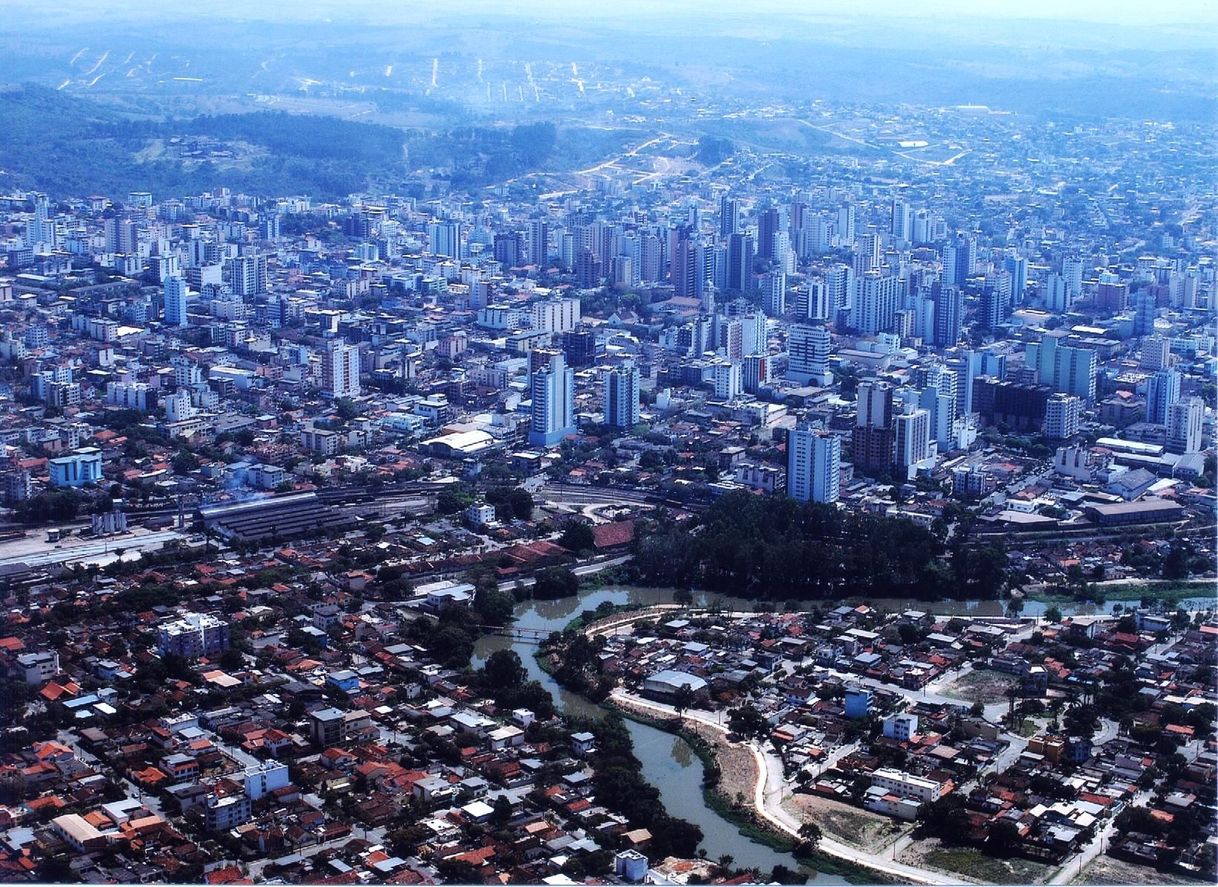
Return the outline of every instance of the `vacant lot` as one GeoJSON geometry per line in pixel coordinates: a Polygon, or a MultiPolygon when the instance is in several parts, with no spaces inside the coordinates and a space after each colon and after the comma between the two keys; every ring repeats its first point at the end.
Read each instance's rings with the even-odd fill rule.
{"type": "Polygon", "coordinates": [[[829,799],[815,795],[800,793],[789,796],[783,803],[784,808],[801,820],[815,822],[826,835],[858,848],[872,851],[891,843],[902,829],[894,820],[829,799]]]}
{"type": "Polygon", "coordinates": [[[961,876],[962,880],[973,881],[988,884],[1040,884],[1057,870],[1051,866],[1020,858],[1002,859],[989,856],[974,848],[945,846],[935,839],[917,841],[908,847],[899,857],[899,861],[916,866],[930,868],[961,876]]]}
{"type": "Polygon", "coordinates": [[[1094,860],[1083,872],[1081,876],[1076,877],[1069,883],[1077,885],[1184,885],[1208,882],[1190,880],[1178,875],[1159,872],[1152,868],[1137,865],[1107,856],[1101,855],[1094,860]]]}
{"type": "Polygon", "coordinates": [[[755,758],[749,748],[743,744],[729,742],[724,733],[708,725],[686,720],[685,726],[710,744],[714,750],[715,758],[721,770],[721,780],[717,790],[733,804],[740,795],[744,796],[745,805],[751,806],[757,778],[757,770],[755,758]]]}
{"type": "Polygon", "coordinates": [[[981,702],[985,704],[1005,701],[1005,691],[1017,682],[1017,678],[1012,675],[986,669],[978,669],[969,672],[945,687],[942,691],[943,695],[971,702],[981,702]]]}

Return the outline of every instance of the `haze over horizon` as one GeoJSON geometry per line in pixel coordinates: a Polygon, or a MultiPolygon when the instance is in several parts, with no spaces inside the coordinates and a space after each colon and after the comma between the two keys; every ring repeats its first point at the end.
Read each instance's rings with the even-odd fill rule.
{"type": "MultiPolygon", "coordinates": [[[[7,5],[11,22],[22,24],[44,21],[62,23],[65,14],[74,19],[137,20],[154,18],[165,20],[201,17],[256,21],[350,20],[355,19],[385,22],[435,21],[460,22],[464,16],[491,15],[497,18],[541,18],[590,25],[627,20],[655,20],[696,14],[701,21],[765,17],[809,20],[828,17],[861,18],[859,6],[846,0],[816,0],[810,4],[785,0],[754,0],[746,4],[713,0],[703,3],[692,0],[667,0],[659,4],[642,0],[627,0],[607,6],[590,0],[530,0],[508,9],[489,0],[463,0],[440,9],[394,8],[367,0],[312,0],[305,3],[271,0],[253,6],[240,0],[219,0],[204,7],[178,0],[140,7],[111,0],[68,0],[51,8],[31,0],[15,0],[7,5]]],[[[1202,0],[1175,0],[1157,5],[1151,13],[1140,5],[1099,0],[1078,0],[1065,4],[1042,0],[979,0],[926,0],[912,5],[898,0],[875,0],[867,5],[864,21],[890,20],[918,24],[977,22],[1043,22],[1084,23],[1150,31],[1218,24],[1218,4],[1202,0]]]]}

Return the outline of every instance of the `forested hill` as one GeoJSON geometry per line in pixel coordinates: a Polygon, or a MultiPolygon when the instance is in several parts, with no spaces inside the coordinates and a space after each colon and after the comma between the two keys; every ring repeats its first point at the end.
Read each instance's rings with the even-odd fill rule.
{"type": "Polygon", "coordinates": [[[531,172],[583,163],[617,147],[624,136],[577,127],[559,129],[551,123],[457,128],[445,131],[402,130],[379,124],[274,111],[202,116],[180,120],[132,119],[110,107],[41,86],[27,84],[0,91],[0,191],[38,188],[57,198],[101,194],[120,197],[134,189],[163,194],[193,194],[224,186],[240,192],[265,195],[299,194],[321,199],[340,199],[374,185],[403,187],[410,173],[422,169],[449,176],[454,190],[471,190],[531,172]]]}
{"type": "Polygon", "coordinates": [[[342,197],[365,188],[374,178],[404,173],[404,135],[390,128],[323,117],[270,112],[197,118],[186,121],[132,121],[105,106],[29,84],[0,92],[0,189],[37,188],[59,197],[95,194],[123,195],[132,189],[174,194],[198,193],[220,186],[258,194],[307,194],[327,198],[342,197]],[[175,138],[207,137],[206,150],[193,156],[165,148],[166,141],[175,138]]]}
{"type": "Polygon", "coordinates": [[[1007,586],[1006,556],[999,549],[945,543],[941,528],[925,529],[903,519],[841,511],[833,507],[733,491],[719,499],[698,520],[683,526],[661,521],[636,534],[635,568],[644,584],[696,588],[768,600],[832,600],[847,597],[968,598],[996,598],[1007,586]]]}

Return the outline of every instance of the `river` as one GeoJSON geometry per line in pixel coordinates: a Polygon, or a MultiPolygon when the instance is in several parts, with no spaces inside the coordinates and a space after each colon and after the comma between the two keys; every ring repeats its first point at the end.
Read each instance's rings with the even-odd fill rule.
{"type": "MultiPolygon", "coordinates": [[[[818,872],[798,864],[792,856],[751,840],[706,805],[702,792],[702,763],[685,740],[649,725],[627,720],[644,777],[659,790],[665,809],[700,826],[704,834],[702,845],[711,860],[730,853],[736,866],[759,869],[766,876],[776,864],[799,869],[813,884],[834,885],[849,883],[842,877],[818,872]]],[[[515,606],[515,625],[520,628],[550,631],[561,630],[580,613],[604,603],[646,605],[673,602],[673,590],[610,586],[586,591],[572,597],[547,601],[524,601],[515,606]]],[[[561,712],[601,718],[605,710],[561,686],[537,664],[535,644],[487,634],[476,643],[473,665],[480,666],[496,649],[515,649],[530,677],[547,689],[561,712]]],[[[898,599],[872,599],[868,603],[888,610],[921,609],[935,613],[975,616],[996,616],[1005,613],[1001,601],[955,601],[921,602],[898,599]]],[[[703,606],[719,602],[725,609],[753,610],[753,600],[696,592],[693,602],[703,606]]],[[[1063,615],[1109,612],[1107,608],[1081,604],[1062,604],[1063,615]]],[[[1027,600],[1023,613],[1028,616],[1043,615],[1046,604],[1027,600]]],[[[1214,604],[1211,598],[1196,598],[1196,605],[1214,604]]],[[[820,602],[807,602],[800,609],[809,608],[820,602]]]]}
{"type": "MultiPolygon", "coordinates": [[[[812,884],[837,885],[850,883],[840,876],[821,873],[797,863],[793,856],[753,841],[706,805],[702,792],[703,764],[685,740],[650,725],[626,720],[644,777],[659,790],[665,809],[701,827],[704,837],[701,845],[712,860],[729,853],[734,859],[733,866],[759,869],[764,877],[778,864],[803,872],[812,884]]],[[[585,609],[593,609],[603,602],[652,604],[672,602],[672,590],[607,587],[586,592],[574,597],[551,601],[525,601],[515,607],[516,627],[549,631],[560,630],[585,609]]],[[[602,708],[565,689],[541,669],[534,656],[536,645],[489,634],[480,639],[475,647],[474,666],[479,666],[496,650],[510,648],[517,652],[531,679],[538,680],[550,693],[561,712],[597,717],[605,715],[602,708]]]]}

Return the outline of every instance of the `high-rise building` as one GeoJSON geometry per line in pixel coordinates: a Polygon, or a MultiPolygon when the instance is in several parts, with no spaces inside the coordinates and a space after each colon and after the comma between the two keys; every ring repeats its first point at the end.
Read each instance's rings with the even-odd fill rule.
{"type": "Polygon", "coordinates": [[[786,230],[786,223],[782,209],[777,207],[769,207],[762,211],[758,219],[757,256],[762,259],[767,261],[775,259],[775,250],[776,236],[786,230]]]}
{"type": "Polygon", "coordinates": [[[857,408],[855,425],[852,432],[852,458],[855,465],[865,471],[887,471],[892,467],[894,456],[893,413],[893,392],[891,386],[884,382],[866,380],[858,384],[857,391],[857,408]]]}
{"type": "Polygon", "coordinates": [[[882,264],[882,242],[879,234],[873,230],[861,235],[855,249],[853,266],[856,275],[861,275],[871,270],[880,268],[882,264]]]}
{"type": "Polygon", "coordinates": [[[1143,340],[1141,348],[1140,368],[1150,370],[1169,369],[1171,359],[1170,340],[1162,336],[1152,336],[1143,340]]]}
{"type": "Polygon", "coordinates": [[[739,200],[724,195],[720,200],[719,223],[720,236],[725,239],[738,232],[739,226],[739,200]]]}
{"type": "Polygon", "coordinates": [[[742,390],[742,379],[741,364],[735,360],[727,360],[716,363],[713,369],[713,376],[715,397],[719,400],[730,401],[739,397],[742,390]]]}
{"type": "Polygon", "coordinates": [[[942,249],[942,264],[943,268],[942,279],[945,285],[962,287],[966,281],[973,273],[974,261],[974,247],[971,238],[962,233],[957,233],[955,238],[944,245],[942,249]]]}
{"type": "Polygon", "coordinates": [[[853,270],[850,266],[843,264],[837,264],[827,270],[824,277],[828,294],[828,299],[830,319],[836,320],[841,312],[850,313],[854,307],[855,283],[853,270]]]}
{"type": "Polygon", "coordinates": [[[1133,332],[1135,336],[1143,337],[1153,335],[1157,310],[1157,299],[1152,293],[1137,293],[1132,298],[1134,309],[1134,315],[1133,332]]]}
{"type": "Polygon", "coordinates": [[[138,232],[135,223],[132,219],[119,217],[113,217],[104,219],[104,226],[105,248],[108,253],[119,253],[129,255],[136,253],[139,249],[138,232]]]}
{"type": "Polygon", "coordinates": [[[763,309],[768,316],[780,318],[786,313],[786,284],[787,280],[785,271],[778,270],[769,272],[763,275],[761,288],[763,309]]]}
{"type": "Polygon", "coordinates": [[[827,432],[813,430],[804,426],[798,426],[790,431],[787,442],[788,461],[787,476],[787,496],[804,502],[831,503],[838,501],[840,494],[841,442],[837,436],[827,432]]]}
{"type": "Polygon", "coordinates": [[[35,193],[32,198],[34,210],[34,215],[27,227],[25,239],[25,245],[36,250],[44,249],[49,250],[55,249],[57,245],[57,234],[55,224],[50,218],[49,201],[45,193],[35,193]]]}
{"type": "Polygon", "coordinates": [[[227,261],[227,268],[230,287],[235,294],[244,297],[252,297],[266,292],[268,279],[267,258],[263,255],[241,255],[227,261]]]}
{"type": "Polygon", "coordinates": [[[1197,453],[1203,449],[1204,402],[1198,397],[1190,397],[1183,400],[1179,400],[1169,405],[1167,413],[1167,428],[1166,439],[1167,449],[1174,453],[1197,453]]]}
{"type": "Polygon", "coordinates": [[[1061,274],[1054,272],[1048,274],[1045,280],[1044,291],[1044,303],[1047,310],[1054,313],[1064,313],[1070,309],[1072,300],[1066,278],[1061,274]]]}
{"type": "Polygon", "coordinates": [[[163,287],[163,317],[166,324],[171,326],[184,327],[188,325],[187,309],[188,291],[186,281],[180,277],[170,277],[165,280],[163,287]]]}
{"type": "Polygon", "coordinates": [[[1027,274],[1028,264],[1027,259],[1020,256],[1009,256],[1004,259],[1003,268],[1010,275],[1011,283],[1010,290],[1012,303],[1016,305],[1023,303],[1027,282],[1027,274]]]}
{"type": "Polygon", "coordinates": [[[742,387],[747,393],[755,394],[770,383],[769,369],[769,354],[754,353],[745,355],[742,362],[742,387]]]}
{"type": "Polygon", "coordinates": [[[1056,383],[1054,387],[1058,390],[1075,395],[1087,401],[1095,400],[1097,387],[1098,357],[1094,350],[1082,348],[1060,347],[1057,354],[1056,383]]]}
{"type": "Polygon", "coordinates": [[[893,330],[899,298],[900,281],[896,276],[882,274],[879,270],[872,269],[856,278],[856,288],[855,309],[851,315],[852,325],[866,336],[893,330]]]}
{"type": "Polygon", "coordinates": [[[604,385],[604,423],[611,427],[628,431],[640,422],[640,372],[632,361],[627,361],[605,374],[604,385]]]}
{"type": "Polygon", "coordinates": [[[591,289],[600,284],[602,277],[602,263],[591,248],[585,246],[578,249],[575,259],[574,268],[577,286],[582,289],[591,289]]]}
{"type": "Polygon", "coordinates": [[[856,236],[856,207],[852,204],[844,204],[839,207],[837,214],[837,234],[839,246],[847,246],[853,244],[856,236]]]}
{"type": "Polygon", "coordinates": [[[494,259],[506,268],[513,268],[521,264],[524,256],[524,245],[522,235],[515,231],[495,233],[493,240],[492,252],[494,259]]]}
{"type": "Polygon", "coordinates": [[[531,403],[529,443],[536,446],[552,446],[575,431],[574,414],[574,371],[567,366],[561,353],[550,356],[549,363],[533,373],[531,384],[531,403]]]}
{"type": "Polygon", "coordinates": [[[1058,392],[1048,398],[1045,408],[1044,433],[1047,438],[1062,440],[1071,438],[1078,434],[1081,416],[1081,401],[1077,396],[1058,392]]]}
{"type": "Polygon", "coordinates": [[[579,324],[581,317],[581,304],[578,298],[555,298],[537,302],[532,305],[532,324],[534,329],[555,333],[564,333],[574,330],[579,324]]]}
{"type": "Polygon", "coordinates": [[[430,251],[432,255],[450,258],[457,260],[465,258],[462,234],[463,230],[462,222],[441,220],[428,223],[427,230],[430,251]]]}
{"type": "Polygon", "coordinates": [[[927,410],[930,416],[930,431],[932,439],[945,449],[953,449],[954,433],[954,425],[957,414],[957,394],[958,378],[956,373],[941,364],[935,364],[920,372],[922,388],[918,402],[921,407],[927,410]]]}
{"type": "Polygon", "coordinates": [[[741,351],[742,355],[767,353],[768,347],[768,318],[764,312],[753,312],[739,318],[741,331],[741,351]]]}
{"type": "Polygon", "coordinates": [[[931,300],[934,306],[933,319],[933,346],[938,347],[950,347],[957,344],[961,334],[963,309],[963,295],[957,287],[946,286],[936,281],[931,288],[931,300]]]}
{"type": "Polygon", "coordinates": [[[1181,384],[1180,374],[1174,370],[1167,369],[1156,372],[1147,380],[1146,421],[1153,424],[1166,424],[1170,405],[1180,400],[1181,384]]]}
{"type": "Polygon", "coordinates": [[[754,248],[753,239],[749,234],[735,233],[729,236],[727,266],[727,289],[745,292],[749,291],[753,288],[752,275],[752,269],[754,257],[754,248]]]}
{"type": "Polygon", "coordinates": [[[676,240],[671,263],[671,279],[674,289],[674,296],[681,298],[696,298],[700,291],[697,248],[695,243],[686,237],[682,237],[676,240]]]}
{"type": "Polygon", "coordinates": [[[829,290],[823,278],[811,278],[807,284],[807,294],[806,315],[809,320],[817,320],[826,321],[830,319],[831,315],[829,290]]]}
{"type": "Polygon", "coordinates": [[[908,202],[897,199],[892,200],[890,231],[894,239],[902,241],[913,241],[913,235],[914,213],[908,202]]]}
{"type": "Polygon", "coordinates": [[[663,276],[663,265],[662,242],[658,236],[651,232],[643,234],[640,238],[639,245],[640,260],[639,265],[639,272],[641,280],[647,282],[659,282],[663,276]]]}
{"type": "Polygon", "coordinates": [[[719,350],[730,359],[735,360],[741,359],[745,353],[743,338],[743,325],[740,318],[728,318],[716,314],[716,343],[719,350]]]}
{"type": "Polygon", "coordinates": [[[358,347],[336,339],[328,341],[326,347],[322,352],[322,392],[328,398],[354,397],[360,395],[360,357],[358,347]]]}
{"type": "Polygon", "coordinates": [[[1068,293],[1068,303],[1081,298],[1083,290],[1083,282],[1084,262],[1079,256],[1068,256],[1063,259],[1062,274],[1065,280],[1068,293]]]}
{"type": "Polygon", "coordinates": [[[895,464],[904,469],[923,461],[930,456],[930,414],[925,408],[916,408],[894,416],[895,450],[895,464]]]}
{"type": "Polygon", "coordinates": [[[1073,394],[1085,400],[1095,399],[1098,367],[1097,353],[1090,349],[1072,347],[1061,344],[1067,335],[1065,331],[1044,332],[1039,343],[1030,343],[1025,346],[1025,365],[1036,370],[1038,384],[1050,386],[1053,390],[1073,394]]]}
{"type": "Polygon", "coordinates": [[[565,358],[568,364],[573,367],[585,367],[593,365],[603,354],[603,347],[599,344],[596,333],[588,329],[579,329],[563,333],[561,340],[561,347],[565,358]]]}
{"type": "Polygon", "coordinates": [[[1108,313],[1117,313],[1122,311],[1126,308],[1128,300],[1128,284],[1120,280],[1116,275],[1106,271],[1100,278],[1097,284],[1095,300],[1096,308],[1100,311],[1108,313]]]}
{"type": "Polygon", "coordinates": [[[534,219],[530,221],[528,236],[528,259],[531,264],[538,265],[544,265],[548,260],[550,255],[549,236],[549,224],[543,219],[534,219]]]}
{"type": "Polygon", "coordinates": [[[829,361],[831,346],[831,337],[828,327],[820,324],[792,324],[789,329],[788,340],[788,351],[789,355],[787,377],[801,384],[811,383],[823,387],[832,385],[833,376],[829,369],[829,361]]]}
{"type": "Polygon", "coordinates": [[[1003,381],[995,377],[983,375],[973,379],[972,408],[985,424],[1004,425],[1018,432],[1035,432],[1043,430],[1047,402],[1053,390],[1048,386],[1003,381]]]}

